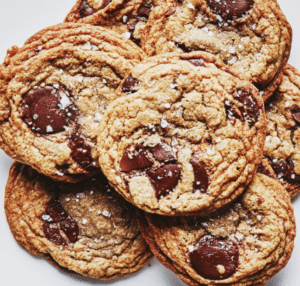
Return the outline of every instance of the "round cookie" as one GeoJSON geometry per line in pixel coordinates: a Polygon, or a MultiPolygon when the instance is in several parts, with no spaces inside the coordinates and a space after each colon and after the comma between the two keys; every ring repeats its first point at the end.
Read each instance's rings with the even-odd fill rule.
{"type": "Polygon", "coordinates": [[[130,74],[123,82],[117,91],[118,98],[108,107],[100,124],[98,140],[99,161],[102,170],[114,188],[130,202],[146,211],[167,215],[182,215],[205,214],[213,211],[232,201],[241,194],[251,179],[261,161],[262,151],[265,138],[265,119],[263,102],[256,88],[249,82],[241,79],[213,55],[202,52],[195,52],[188,54],[168,54],[149,58],[133,68],[130,74]]]}
{"type": "Polygon", "coordinates": [[[7,56],[0,68],[0,127],[0,146],[8,155],[21,162],[31,166],[40,172],[56,180],[74,182],[99,171],[98,157],[96,149],[96,143],[97,129],[105,109],[115,95],[115,91],[124,77],[128,74],[132,67],[143,59],[144,54],[136,45],[111,31],[89,25],[68,23],[58,25],[45,29],[28,39],[25,45],[20,49],[15,46],[8,50],[7,56]]]}
{"type": "Polygon", "coordinates": [[[138,45],[140,45],[142,34],[152,9],[164,3],[171,3],[177,0],[126,0],[128,1],[120,0],[78,0],[67,16],[64,22],[76,22],[90,24],[104,27],[112,30],[131,40],[138,45]]]}
{"type": "Polygon", "coordinates": [[[17,242],[32,254],[42,256],[57,266],[91,278],[106,280],[127,276],[140,270],[152,257],[150,250],[137,227],[135,216],[135,208],[129,204],[109,186],[107,181],[103,174],[98,174],[79,183],[75,184],[56,182],[38,173],[29,166],[18,163],[14,163],[11,169],[6,187],[5,200],[5,211],[10,228],[17,242]]]}
{"type": "Polygon", "coordinates": [[[254,83],[261,91],[265,99],[269,98],[280,83],[282,67],[287,63],[290,53],[292,37],[292,30],[276,1],[267,0],[245,0],[241,1],[227,0],[183,0],[174,5],[166,5],[153,9],[143,35],[141,46],[149,56],[171,52],[187,52],[201,50],[212,53],[218,56],[235,71],[254,83]]]}
{"type": "Polygon", "coordinates": [[[186,283],[193,286],[202,285],[236,285],[240,286],[253,285],[265,285],[267,281],[286,265],[292,253],[296,231],[295,221],[292,205],[288,194],[282,186],[275,180],[261,174],[257,174],[245,192],[238,200],[228,207],[209,216],[188,218],[180,217],[166,217],[140,212],[138,223],[141,230],[153,253],[161,263],[170,269],[186,283]]]}
{"type": "Polygon", "coordinates": [[[272,170],[271,172],[275,178],[277,178],[290,194],[293,198],[300,190],[300,129],[298,128],[300,125],[300,72],[290,65],[287,65],[284,69],[284,74],[282,83],[271,98],[266,104],[267,134],[264,150],[264,166],[268,165],[272,170]]]}

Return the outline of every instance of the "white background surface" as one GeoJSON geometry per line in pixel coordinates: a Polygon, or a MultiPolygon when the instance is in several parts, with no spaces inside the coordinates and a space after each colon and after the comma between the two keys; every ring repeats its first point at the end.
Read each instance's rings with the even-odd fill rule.
{"type": "MultiPolygon", "coordinates": [[[[0,285],[3,286],[71,286],[84,285],[145,286],[181,286],[186,285],[172,273],[153,259],[151,263],[151,267],[146,266],[143,270],[136,274],[127,278],[115,280],[111,282],[100,282],[96,280],[88,279],[75,275],[66,274],[58,270],[43,259],[32,256],[18,245],[11,234],[7,224],[3,208],[4,200],[4,191],[10,165],[13,161],[0,150],[0,285]]],[[[74,4],[76,0],[0,0],[0,62],[2,63],[6,53],[7,48],[13,45],[22,46],[27,38],[43,28],[62,22],[64,18],[74,4]]],[[[300,70],[300,0],[278,0],[281,7],[292,27],[294,32],[292,52],[289,63],[293,65],[300,70]]],[[[291,259],[285,269],[268,282],[267,286],[293,286],[300,285],[300,235],[295,240],[296,245],[291,259]]],[[[300,196],[293,201],[296,217],[300,225],[300,196]]]]}

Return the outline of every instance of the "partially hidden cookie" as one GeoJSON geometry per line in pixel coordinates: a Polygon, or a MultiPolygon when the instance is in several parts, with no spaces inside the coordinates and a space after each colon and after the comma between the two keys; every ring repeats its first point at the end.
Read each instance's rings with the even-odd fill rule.
{"type": "Polygon", "coordinates": [[[75,184],[54,181],[38,173],[29,166],[18,163],[14,163],[10,171],[5,194],[5,211],[10,228],[17,242],[32,254],[42,256],[57,266],[70,271],[92,278],[103,280],[108,280],[129,275],[138,271],[151,259],[152,255],[149,248],[138,229],[135,217],[135,208],[128,203],[117,193],[111,188],[103,174],[98,174],[79,183],[75,184]]]}
{"type": "Polygon", "coordinates": [[[292,253],[296,231],[293,209],[288,193],[277,181],[261,174],[257,174],[243,195],[229,207],[206,217],[194,217],[190,218],[178,217],[166,217],[140,212],[138,223],[143,235],[149,244],[152,251],[159,261],[171,270],[189,285],[195,286],[206,285],[234,285],[238,286],[255,285],[265,285],[267,281],[286,265],[292,253]]]}
{"type": "Polygon", "coordinates": [[[138,45],[140,45],[142,34],[152,9],[155,7],[159,6],[163,3],[171,3],[177,1],[175,0],[121,0],[78,0],[67,16],[64,22],[74,22],[90,24],[104,27],[112,30],[131,40],[138,45]]]}
{"type": "Polygon", "coordinates": [[[30,38],[21,49],[15,46],[8,50],[4,63],[0,67],[0,108],[4,108],[0,112],[0,147],[11,157],[32,167],[42,173],[56,180],[74,182],[99,171],[98,156],[95,147],[98,125],[108,104],[113,100],[115,91],[134,65],[144,58],[144,54],[136,45],[111,31],[89,25],[69,23],[57,25],[43,30],[30,38]]]}
{"type": "Polygon", "coordinates": [[[264,163],[260,168],[261,170],[271,168],[270,173],[273,177],[277,178],[290,194],[293,197],[300,192],[300,109],[300,74],[298,70],[290,65],[287,65],[284,69],[284,73],[283,80],[279,87],[271,98],[266,104],[267,132],[266,140],[264,150],[264,163]]]}
{"type": "Polygon", "coordinates": [[[238,73],[254,83],[261,91],[265,99],[269,98],[280,82],[281,70],[287,62],[290,54],[292,37],[292,30],[290,26],[276,1],[266,0],[245,0],[241,1],[227,0],[183,0],[173,4],[162,5],[152,11],[150,18],[144,32],[141,45],[148,56],[170,52],[187,52],[201,50],[215,54],[238,73]]]}
{"type": "Polygon", "coordinates": [[[265,119],[263,102],[257,89],[249,82],[241,79],[213,55],[202,52],[196,52],[188,54],[168,54],[149,58],[133,68],[130,74],[123,82],[117,91],[118,98],[109,105],[100,124],[98,143],[99,160],[101,168],[113,187],[130,202],[146,211],[166,215],[182,215],[205,214],[213,211],[232,201],[244,191],[261,161],[262,151],[265,138],[265,119]]]}

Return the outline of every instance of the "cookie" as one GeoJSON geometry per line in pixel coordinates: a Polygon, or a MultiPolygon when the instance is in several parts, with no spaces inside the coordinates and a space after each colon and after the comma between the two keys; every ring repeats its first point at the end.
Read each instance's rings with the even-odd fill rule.
{"type": "Polygon", "coordinates": [[[264,169],[268,164],[270,169],[271,167],[270,173],[281,182],[281,184],[285,187],[292,197],[299,193],[300,189],[300,154],[299,150],[300,146],[300,131],[298,127],[300,126],[300,72],[290,65],[287,65],[284,69],[284,73],[283,80],[279,87],[271,98],[266,104],[267,134],[264,150],[264,169]]]}
{"type": "Polygon", "coordinates": [[[67,16],[64,22],[74,22],[90,24],[104,27],[112,30],[131,40],[138,45],[140,45],[142,34],[152,9],[164,3],[171,3],[177,0],[126,0],[128,1],[120,0],[105,0],[101,1],[93,0],[78,0],[67,16]]]}
{"type": "Polygon", "coordinates": [[[10,171],[5,194],[5,211],[11,231],[18,243],[32,254],[42,256],[56,265],[66,270],[72,271],[88,277],[104,280],[108,280],[129,275],[138,271],[151,259],[152,255],[146,243],[137,227],[135,216],[135,208],[129,204],[109,186],[107,181],[103,174],[98,174],[79,183],[75,184],[54,181],[38,173],[30,167],[19,163],[14,163],[10,171]]]}
{"type": "Polygon", "coordinates": [[[186,218],[182,217],[165,217],[141,212],[138,221],[140,228],[152,251],[159,261],[171,270],[189,285],[237,285],[241,286],[252,285],[265,285],[267,281],[286,265],[292,253],[296,231],[293,209],[288,193],[277,181],[261,174],[257,174],[243,195],[229,207],[210,216],[186,218]]]}
{"type": "Polygon", "coordinates": [[[163,5],[153,10],[145,29],[141,45],[148,56],[170,52],[187,52],[201,50],[215,54],[235,71],[254,83],[261,91],[265,98],[269,98],[280,82],[281,70],[288,61],[291,47],[292,35],[292,30],[276,1],[264,0],[245,0],[241,1],[225,0],[183,0],[174,5],[163,5]]]}
{"type": "Polygon", "coordinates": [[[118,98],[109,105],[100,124],[98,140],[99,165],[113,187],[129,201],[143,210],[165,215],[182,215],[205,214],[213,211],[232,201],[243,192],[261,161],[262,150],[265,138],[265,119],[263,102],[257,89],[249,82],[241,79],[213,55],[202,52],[196,52],[188,54],[168,54],[150,58],[135,66],[128,77],[124,80],[117,91],[118,98]]]}
{"type": "Polygon", "coordinates": [[[11,157],[21,162],[29,165],[40,172],[56,180],[75,182],[80,180],[87,176],[99,171],[98,158],[96,147],[97,128],[107,105],[113,100],[115,92],[122,80],[128,74],[132,67],[143,59],[144,54],[136,45],[111,31],[89,25],[68,23],[55,26],[45,29],[28,39],[25,45],[20,49],[15,46],[10,49],[0,70],[0,134],[0,147],[11,157]]]}

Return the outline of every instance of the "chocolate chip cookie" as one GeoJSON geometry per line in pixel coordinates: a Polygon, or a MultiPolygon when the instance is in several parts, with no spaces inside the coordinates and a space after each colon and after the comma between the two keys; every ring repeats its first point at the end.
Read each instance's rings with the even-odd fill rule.
{"type": "Polygon", "coordinates": [[[107,181],[103,174],[98,174],[79,183],[75,184],[56,182],[38,173],[30,167],[19,163],[14,163],[11,169],[6,187],[5,202],[5,211],[10,228],[17,242],[32,254],[43,256],[65,270],[70,270],[88,277],[104,280],[108,280],[129,275],[138,271],[151,259],[152,255],[137,226],[135,218],[135,208],[129,204],[109,186],[107,181]]]}
{"type": "Polygon", "coordinates": [[[249,82],[241,79],[236,75],[220,60],[213,55],[202,52],[195,52],[187,54],[168,54],[149,58],[133,68],[130,74],[122,83],[117,91],[118,98],[109,105],[100,124],[98,143],[99,160],[101,168],[113,187],[130,202],[146,211],[167,215],[182,215],[205,214],[213,211],[232,201],[243,192],[261,162],[262,150],[265,138],[265,119],[263,102],[257,89],[249,82]]]}
{"type": "Polygon", "coordinates": [[[90,24],[104,27],[112,30],[131,40],[138,45],[140,45],[143,30],[147,22],[152,9],[164,3],[171,3],[177,0],[126,0],[128,1],[120,0],[105,0],[101,1],[91,0],[78,0],[67,16],[64,22],[77,22],[90,24]]]}
{"type": "Polygon", "coordinates": [[[269,98],[280,82],[281,70],[286,64],[290,54],[292,35],[292,30],[276,1],[267,0],[244,0],[240,1],[228,0],[184,0],[171,5],[163,5],[153,10],[145,29],[141,45],[144,50],[149,56],[169,52],[186,52],[202,50],[212,53],[220,57],[226,64],[231,66],[235,71],[254,83],[261,91],[265,98],[269,98]]]}
{"type": "Polygon", "coordinates": [[[288,193],[277,181],[261,174],[257,174],[243,195],[229,207],[215,213],[210,216],[186,218],[182,217],[165,217],[141,212],[138,221],[140,228],[152,251],[159,261],[171,270],[189,285],[237,285],[241,286],[252,285],[265,285],[267,281],[286,265],[292,253],[296,233],[293,209],[288,193]]]}
{"type": "Polygon", "coordinates": [[[73,182],[99,171],[98,158],[95,146],[98,126],[104,111],[114,96],[114,92],[133,66],[143,58],[144,54],[136,45],[111,31],[89,25],[68,23],[55,26],[45,29],[28,39],[25,45],[20,49],[15,46],[10,49],[4,62],[0,69],[0,121],[0,147],[10,156],[19,161],[31,166],[40,172],[57,180],[73,182]]]}
{"type": "Polygon", "coordinates": [[[293,198],[300,190],[300,132],[299,128],[300,124],[300,72],[290,65],[287,65],[284,69],[284,73],[283,80],[279,87],[271,98],[266,104],[267,130],[267,135],[264,150],[264,163],[262,167],[266,168],[271,167],[270,174],[279,180],[293,198]]]}

